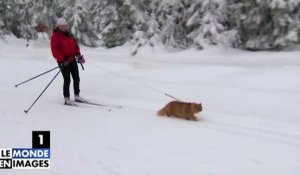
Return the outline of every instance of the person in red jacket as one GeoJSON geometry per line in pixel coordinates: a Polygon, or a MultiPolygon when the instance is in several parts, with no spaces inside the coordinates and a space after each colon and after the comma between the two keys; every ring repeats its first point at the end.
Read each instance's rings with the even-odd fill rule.
{"type": "Polygon", "coordinates": [[[85,102],[86,100],[79,96],[80,90],[80,81],[79,72],[76,60],[80,63],[85,63],[85,60],[81,54],[80,49],[74,36],[68,31],[66,19],[62,18],[57,19],[56,27],[53,31],[51,38],[51,49],[53,57],[55,58],[61,70],[63,77],[64,81],[63,88],[63,93],[65,101],[65,104],[69,105],[73,104],[70,98],[70,94],[69,90],[71,81],[70,76],[72,76],[73,80],[73,85],[75,97],[75,101],[80,102],[85,102]]]}

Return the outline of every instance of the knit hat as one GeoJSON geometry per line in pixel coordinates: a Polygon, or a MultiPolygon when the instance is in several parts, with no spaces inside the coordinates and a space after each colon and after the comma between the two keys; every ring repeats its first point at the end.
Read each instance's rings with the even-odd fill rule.
{"type": "Polygon", "coordinates": [[[67,21],[62,17],[60,18],[58,18],[57,21],[56,26],[63,25],[67,25],[67,21]]]}

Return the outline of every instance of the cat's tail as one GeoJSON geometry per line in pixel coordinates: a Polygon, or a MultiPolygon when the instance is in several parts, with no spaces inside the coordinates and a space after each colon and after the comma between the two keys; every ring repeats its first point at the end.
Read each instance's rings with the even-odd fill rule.
{"type": "Polygon", "coordinates": [[[159,116],[164,116],[165,114],[164,108],[160,110],[157,112],[158,117],[159,116]]]}

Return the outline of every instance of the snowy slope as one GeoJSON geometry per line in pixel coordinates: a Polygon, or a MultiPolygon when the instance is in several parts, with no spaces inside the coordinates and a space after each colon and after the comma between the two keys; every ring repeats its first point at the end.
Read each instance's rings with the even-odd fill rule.
{"type": "Polygon", "coordinates": [[[0,104],[0,113],[2,126],[0,130],[0,148],[31,147],[31,130],[51,130],[51,148],[52,154],[50,170],[0,170],[0,174],[4,174],[87,175],[180,175],[184,174],[191,175],[296,175],[300,173],[300,90],[300,65],[299,52],[248,52],[218,48],[211,48],[201,52],[193,50],[170,53],[145,48],[135,57],[131,57],[126,46],[108,50],[100,48],[92,49],[83,47],[82,52],[86,58],[85,71],[80,71],[82,96],[93,101],[101,103],[122,104],[124,109],[113,109],[109,112],[104,108],[86,105],[81,105],[77,108],[63,105],[62,88],[62,75],[58,77],[28,114],[23,113],[48,83],[57,71],[51,73],[16,88],[15,84],[43,72],[56,66],[46,41],[40,40],[33,43],[26,49],[24,41],[11,38],[0,42],[0,58],[2,65],[0,71],[2,76],[0,89],[2,100],[0,104]],[[200,114],[198,122],[156,116],[155,112],[172,99],[163,94],[167,93],[186,101],[202,102],[204,111],[200,114]]]}

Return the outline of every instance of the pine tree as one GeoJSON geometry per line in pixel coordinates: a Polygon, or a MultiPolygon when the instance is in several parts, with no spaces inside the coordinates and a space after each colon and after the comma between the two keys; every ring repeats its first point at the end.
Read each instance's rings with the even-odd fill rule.
{"type": "Polygon", "coordinates": [[[29,43],[29,40],[33,39],[37,39],[37,33],[32,23],[33,13],[34,13],[32,10],[34,2],[13,1],[13,5],[12,7],[14,12],[14,16],[12,18],[11,28],[12,32],[15,36],[19,38],[23,38],[27,40],[27,47],[29,43]]]}
{"type": "Polygon", "coordinates": [[[105,30],[105,26],[106,28],[113,19],[115,15],[116,17],[116,12],[115,7],[111,4],[113,4],[111,1],[107,0],[102,0],[100,1],[89,1],[89,8],[91,12],[91,16],[93,24],[93,28],[97,34],[101,34],[102,31],[105,30]]]}
{"type": "Polygon", "coordinates": [[[300,31],[299,18],[295,9],[299,10],[300,5],[300,1],[293,1],[295,0],[287,1],[274,0],[270,2],[269,6],[272,10],[273,18],[273,23],[274,29],[272,33],[272,37],[274,37],[274,42],[273,47],[283,47],[296,42],[299,40],[299,36],[298,36],[300,31]]]}
{"type": "Polygon", "coordinates": [[[243,21],[242,36],[244,38],[245,42],[245,48],[250,49],[267,49],[271,48],[271,45],[270,38],[268,38],[267,33],[272,32],[270,29],[272,26],[272,18],[270,9],[268,7],[267,2],[256,2],[252,3],[246,3],[246,9],[250,15],[246,17],[243,21]]]}
{"type": "Polygon", "coordinates": [[[14,7],[14,1],[7,1],[1,0],[0,3],[0,36],[4,37],[4,35],[12,34],[11,33],[13,17],[15,16],[14,7]]]}
{"type": "Polygon", "coordinates": [[[300,1],[298,0],[289,0],[288,4],[289,12],[290,13],[293,15],[294,23],[294,24],[298,30],[298,42],[296,43],[300,43],[300,13],[299,8],[300,10],[300,1]]]}
{"type": "Polygon", "coordinates": [[[185,9],[183,1],[176,1],[171,4],[167,3],[162,3],[158,9],[159,10],[158,17],[159,24],[161,25],[161,38],[164,44],[167,48],[178,48],[183,49],[188,48],[190,43],[188,39],[186,33],[185,20],[185,9]]]}
{"type": "Polygon", "coordinates": [[[7,29],[5,25],[6,13],[5,13],[7,9],[7,4],[3,1],[1,1],[0,4],[0,37],[3,37],[4,35],[7,31],[7,29]]]}
{"type": "Polygon", "coordinates": [[[202,0],[194,0],[191,4],[187,9],[187,17],[186,21],[187,31],[187,37],[193,41],[193,45],[196,46],[197,49],[203,49],[202,43],[195,40],[199,35],[201,32],[200,25],[201,27],[201,20],[202,16],[201,15],[200,10],[202,7],[202,0]]]}
{"type": "Polygon", "coordinates": [[[70,32],[74,35],[78,42],[87,46],[95,47],[97,46],[96,42],[98,38],[96,34],[93,30],[92,24],[89,19],[89,15],[88,11],[82,1],[78,0],[71,0],[67,1],[69,2],[67,7],[64,12],[64,16],[68,22],[68,24],[70,28],[70,32]]]}
{"type": "Polygon", "coordinates": [[[176,43],[174,37],[175,30],[174,32],[174,30],[176,26],[175,25],[175,18],[173,16],[169,15],[170,16],[167,16],[166,24],[163,26],[162,30],[161,34],[162,32],[162,40],[166,47],[176,47],[176,43]]]}
{"type": "Polygon", "coordinates": [[[35,39],[37,35],[34,27],[38,24],[42,24],[54,29],[57,17],[65,17],[69,24],[70,31],[75,35],[79,42],[85,45],[95,47],[99,43],[98,38],[102,41],[104,46],[109,47],[117,46],[129,42],[134,45],[134,50],[138,50],[138,48],[148,44],[152,46],[163,44],[168,48],[175,48],[184,49],[188,48],[192,45],[200,49],[206,45],[224,44],[230,46],[251,50],[272,49],[279,49],[300,42],[300,0],[256,0],[252,1],[246,0],[169,0],[165,1],[155,0],[90,0],[88,1],[76,0],[0,0],[0,37],[12,33],[18,38],[35,39]]]}
{"type": "MultiPolygon", "coordinates": [[[[41,25],[48,27],[49,30],[55,27],[56,13],[57,0],[35,0],[33,6],[34,7],[30,10],[34,11],[33,20],[32,18],[32,23],[36,26],[40,24],[41,25]]],[[[48,31],[49,33],[47,34],[50,34],[50,31],[48,31]]]]}
{"type": "Polygon", "coordinates": [[[239,24],[239,29],[241,38],[243,43],[243,47],[250,50],[275,49],[279,49],[293,43],[298,41],[299,25],[299,19],[297,16],[298,11],[294,9],[300,6],[298,1],[292,0],[279,0],[257,1],[250,2],[245,0],[240,1],[241,7],[247,15],[242,15],[241,19],[235,23],[239,24]]]}
{"type": "Polygon", "coordinates": [[[133,9],[129,2],[124,0],[116,0],[112,2],[115,7],[114,15],[115,13],[115,15],[112,21],[111,20],[107,26],[106,26],[104,31],[101,34],[106,47],[110,48],[111,47],[122,45],[129,40],[134,30],[133,29],[134,22],[135,20],[133,14],[133,9]]]}
{"type": "Polygon", "coordinates": [[[131,54],[132,56],[136,55],[140,47],[142,47],[146,45],[147,41],[147,37],[145,33],[142,29],[142,25],[141,23],[138,27],[138,28],[134,34],[133,33],[132,40],[130,42],[131,45],[133,46],[131,50],[131,54]]]}
{"type": "Polygon", "coordinates": [[[228,20],[227,17],[227,1],[225,0],[204,0],[202,3],[201,9],[199,13],[200,17],[201,15],[200,25],[198,29],[196,29],[196,33],[197,35],[194,41],[197,45],[215,45],[222,42],[223,38],[222,33],[227,30],[227,28],[226,24],[228,20]]]}
{"type": "Polygon", "coordinates": [[[140,0],[136,1],[133,1],[133,19],[135,19],[133,26],[134,31],[132,38],[130,42],[133,47],[131,53],[133,55],[134,55],[138,52],[139,48],[145,46],[149,44],[154,49],[155,46],[162,45],[162,42],[160,38],[160,27],[157,20],[156,11],[160,1],[156,0],[140,0]]]}
{"type": "Polygon", "coordinates": [[[160,32],[159,25],[157,21],[156,16],[154,12],[153,11],[150,15],[149,20],[147,23],[147,27],[148,27],[146,34],[149,41],[149,45],[152,47],[156,47],[154,46],[158,45],[160,46],[162,43],[160,36],[160,32]]]}

